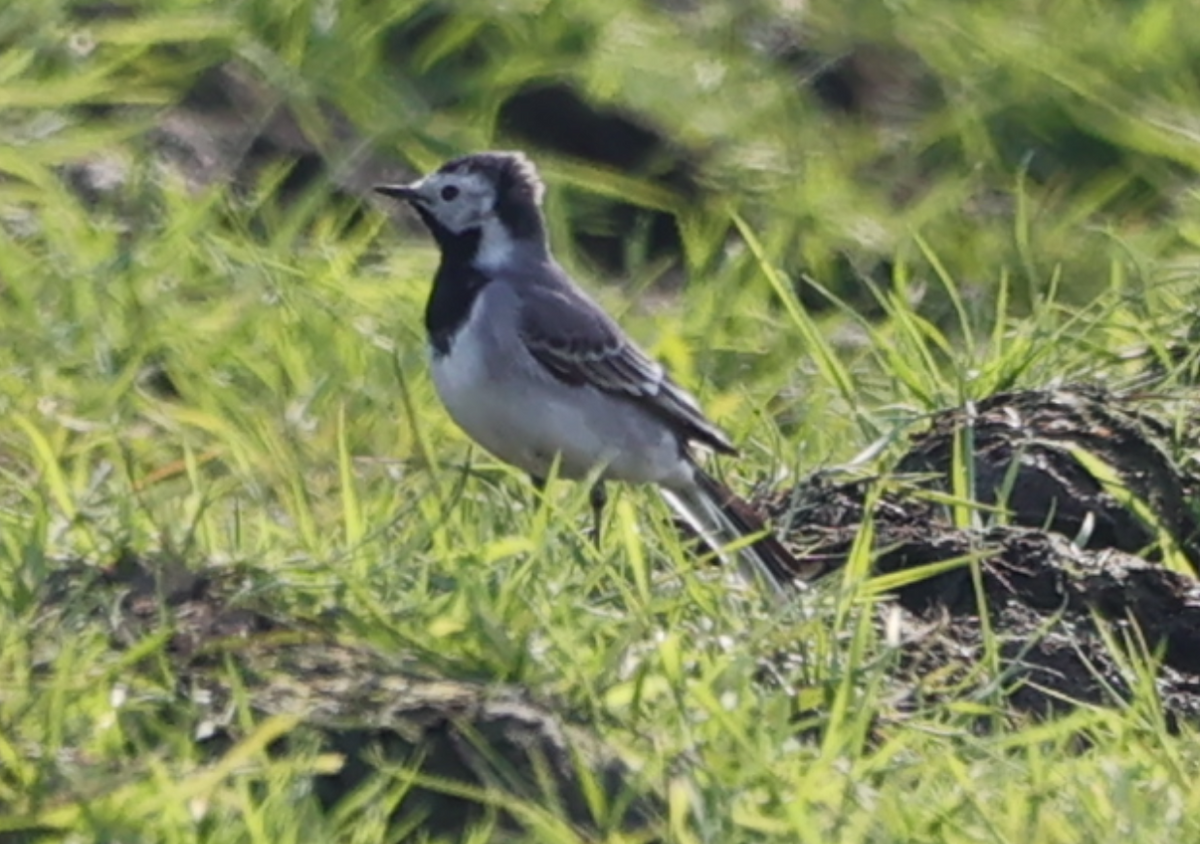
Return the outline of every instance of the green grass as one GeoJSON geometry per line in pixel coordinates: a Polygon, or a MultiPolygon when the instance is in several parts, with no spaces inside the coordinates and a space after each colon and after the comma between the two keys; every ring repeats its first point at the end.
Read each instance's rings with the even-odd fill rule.
{"type": "MultiPolygon", "coordinates": [[[[82,23],[77,3],[11,0],[0,11],[0,692],[0,830],[46,827],[45,841],[383,841],[378,816],[320,817],[304,783],[327,759],[261,752],[280,725],[238,710],[246,740],[216,762],[193,746],[188,710],[174,698],[165,661],[163,636],[115,651],[83,596],[52,626],[39,619],[38,597],[67,558],[105,567],[126,553],[246,571],[246,594],[283,617],[327,621],[339,634],[458,677],[524,685],[636,759],[669,800],[668,835],[674,841],[949,842],[1188,841],[1200,832],[1199,754],[1192,733],[1170,737],[1155,714],[1151,682],[1132,706],[977,734],[970,728],[988,701],[953,702],[901,718],[886,680],[897,654],[875,634],[865,556],[780,615],[690,564],[651,491],[621,490],[601,550],[588,545],[586,492],[563,485],[540,507],[521,479],[469,446],[437,405],[424,365],[421,307],[436,257],[428,240],[397,229],[372,204],[361,219],[323,184],[287,204],[273,198],[286,168],[268,167],[248,190],[193,186],[158,163],[142,135],[203,69],[236,59],[275,87],[318,137],[330,128],[318,104],[334,104],[369,142],[420,169],[453,153],[510,142],[494,131],[497,102],[533,79],[566,79],[596,102],[636,112],[700,157],[703,199],[689,202],[640,174],[613,174],[547,155],[548,213],[563,259],[744,445],[744,460],[723,467],[738,486],[842,463],[882,441],[870,468],[886,470],[912,424],[931,411],[999,390],[1085,377],[1125,380],[1137,369],[1115,353],[1135,346],[1166,362],[1170,338],[1191,328],[1200,274],[1199,31],[1190,2],[814,2],[802,30],[829,55],[868,40],[919,56],[937,93],[896,127],[827,113],[750,43],[782,10],[769,2],[713,4],[674,18],[641,3],[293,3],[280,0],[132,3],[130,17],[82,23]],[[564,244],[595,198],[614,194],[679,215],[688,279],[676,296],[655,261],[641,261],[616,285],[564,244]],[[120,163],[128,182],[91,208],[66,186],[61,167],[100,155],[120,163]],[[761,661],[782,647],[804,655],[787,691],[755,682],[761,661]],[[427,35],[417,48],[384,53],[384,44],[420,24],[427,35]],[[150,370],[168,376],[177,397],[155,389],[150,370]]],[[[549,826],[539,840],[578,840],[549,826]]]]}

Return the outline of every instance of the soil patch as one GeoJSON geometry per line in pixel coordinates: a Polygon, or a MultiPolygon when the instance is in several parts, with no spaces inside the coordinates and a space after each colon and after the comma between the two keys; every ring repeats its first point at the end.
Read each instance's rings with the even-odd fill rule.
{"type": "Polygon", "coordinates": [[[912,706],[998,684],[1013,713],[1047,715],[1084,703],[1120,705],[1130,700],[1138,663],[1149,664],[1169,719],[1200,715],[1200,584],[1191,573],[1200,558],[1196,513],[1196,480],[1173,455],[1182,448],[1165,413],[1155,414],[1148,403],[1087,387],[999,394],[970,407],[940,413],[912,440],[895,476],[838,483],[820,474],[764,502],[806,570],[818,567],[823,575],[842,569],[865,521],[872,524],[874,574],[927,571],[928,575],[892,589],[905,635],[897,681],[912,706]],[[956,528],[947,495],[965,484],[952,482],[957,473],[987,510],[977,512],[984,522],[1006,522],[993,527],[956,528]],[[985,658],[984,620],[994,635],[1000,676],[980,674],[985,658]],[[963,563],[938,572],[936,565],[958,560],[963,563]]]}

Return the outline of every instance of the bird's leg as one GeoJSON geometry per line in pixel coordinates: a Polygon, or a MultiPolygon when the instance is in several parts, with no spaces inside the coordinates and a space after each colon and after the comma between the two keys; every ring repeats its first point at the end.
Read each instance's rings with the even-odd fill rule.
{"type": "Polygon", "coordinates": [[[602,518],[604,508],[608,501],[608,497],[602,480],[597,480],[590,490],[589,499],[593,513],[593,521],[592,540],[596,548],[600,547],[602,518]]]}

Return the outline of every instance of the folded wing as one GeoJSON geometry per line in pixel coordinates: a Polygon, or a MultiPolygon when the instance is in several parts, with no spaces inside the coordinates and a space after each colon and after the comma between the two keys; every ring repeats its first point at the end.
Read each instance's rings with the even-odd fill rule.
{"type": "Polygon", "coordinates": [[[733,454],[737,451],[725,434],[705,417],[694,398],[667,375],[661,365],[651,359],[627,337],[610,317],[573,285],[566,284],[525,287],[521,290],[522,308],[519,328],[522,340],[537,361],[557,379],[573,386],[587,385],[610,394],[624,397],[643,406],[674,426],[684,440],[700,443],[719,453],[733,454]]]}

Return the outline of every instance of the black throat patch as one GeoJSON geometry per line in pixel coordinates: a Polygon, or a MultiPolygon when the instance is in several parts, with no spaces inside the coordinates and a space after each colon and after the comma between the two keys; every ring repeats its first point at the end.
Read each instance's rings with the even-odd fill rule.
{"type": "Polygon", "coordinates": [[[489,280],[487,276],[474,267],[472,263],[478,248],[480,231],[476,229],[452,237],[453,243],[447,244],[435,230],[442,256],[425,310],[425,327],[435,355],[440,356],[449,353],[456,333],[468,319],[478,295],[489,280]]]}

